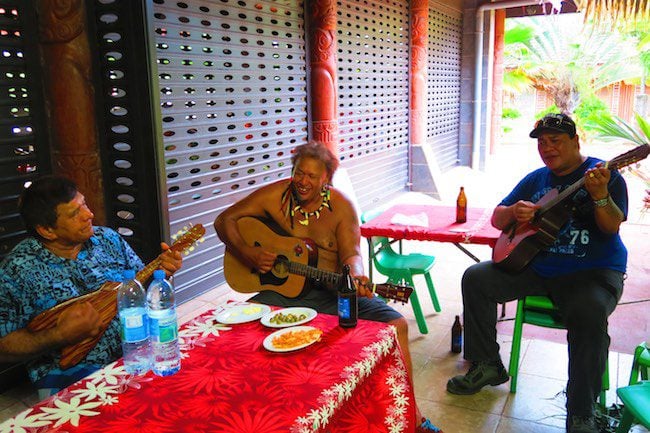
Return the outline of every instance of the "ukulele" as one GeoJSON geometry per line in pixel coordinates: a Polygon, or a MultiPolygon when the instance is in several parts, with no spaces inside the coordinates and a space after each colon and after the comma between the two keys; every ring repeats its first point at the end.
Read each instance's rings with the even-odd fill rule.
{"type": "MultiPolygon", "coordinates": [[[[515,272],[524,268],[534,257],[538,252],[554,243],[561,229],[568,220],[572,211],[568,201],[584,184],[584,176],[560,193],[555,189],[548,192],[537,202],[541,207],[537,210],[533,219],[525,223],[514,222],[504,230],[498,239],[493,249],[492,260],[499,267],[506,270],[515,272]]],[[[606,162],[605,167],[611,169],[618,169],[639,161],[647,157],[650,152],[650,144],[643,144],[606,162]]]]}
{"type": "MultiPolygon", "coordinates": [[[[30,331],[35,332],[54,327],[60,314],[71,306],[79,302],[90,302],[100,315],[100,332],[94,337],[87,338],[75,344],[65,347],[61,350],[60,367],[64,369],[70,368],[80,362],[97,343],[117,313],[117,292],[120,282],[106,282],[97,290],[80,296],[69,299],[37,315],[28,323],[27,327],[30,331]]],[[[185,252],[205,233],[205,229],[200,223],[192,227],[185,233],[178,238],[170,248],[171,251],[185,252]]],[[[136,278],[141,284],[147,281],[153,273],[160,265],[160,258],[159,256],[137,273],[136,278]]]]}
{"type": "MultiPolygon", "coordinates": [[[[237,222],[240,233],[248,246],[261,246],[277,254],[276,262],[269,272],[261,273],[243,263],[226,248],[224,259],[224,275],[227,282],[236,292],[247,293],[271,290],[290,298],[296,297],[313,282],[325,283],[329,287],[338,287],[342,274],[317,268],[318,258],[318,249],[314,241],[308,238],[299,238],[277,234],[262,221],[253,217],[242,217],[237,222]]],[[[413,287],[390,284],[373,284],[373,291],[382,297],[406,303],[413,290],[413,287]]]]}

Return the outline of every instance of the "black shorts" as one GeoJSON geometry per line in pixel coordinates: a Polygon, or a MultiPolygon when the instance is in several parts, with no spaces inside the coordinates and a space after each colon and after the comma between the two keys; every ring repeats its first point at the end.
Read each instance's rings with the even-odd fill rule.
{"type": "MultiPolygon", "coordinates": [[[[285,307],[292,307],[296,306],[312,308],[319,312],[334,315],[338,315],[338,304],[336,292],[321,290],[309,290],[295,298],[288,298],[276,292],[270,291],[263,291],[251,298],[250,301],[271,305],[285,307]]],[[[358,297],[358,308],[359,318],[381,322],[389,322],[403,317],[401,314],[388,305],[381,299],[377,297],[371,299],[363,297],[358,297]]]]}

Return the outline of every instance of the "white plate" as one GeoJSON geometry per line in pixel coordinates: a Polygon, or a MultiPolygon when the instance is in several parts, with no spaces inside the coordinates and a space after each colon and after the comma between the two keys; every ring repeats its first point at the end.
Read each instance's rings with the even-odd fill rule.
{"type": "Polygon", "coordinates": [[[227,308],[216,316],[217,321],[223,324],[237,324],[249,322],[257,320],[272,310],[268,305],[262,304],[250,304],[248,305],[240,305],[227,308]]]}
{"type": "Polygon", "coordinates": [[[304,324],[314,319],[317,315],[317,311],[311,308],[305,307],[290,307],[268,313],[262,317],[261,322],[265,326],[273,328],[285,328],[304,324]],[[295,322],[289,322],[277,323],[271,322],[271,319],[281,312],[284,315],[292,314],[296,316],[299,316],[303,314],[307,317],[303,319],[295,322]]]}
{"type": "Polygon", "coordinates": [[[263,342],[263,347],[268,350],[272,352],[285,352],[294,351],[309,346],[315,342],[320,340],[320,338],[306,343],[288,348],[279,348],[273,345],[273,340],[274,338],[282,335],[289,332],[301,331],[310,330],[315,330],[320,329],[312,326],[311,326],[293,326],[295,327],[286,328],[278,330],[272,333],[265,338],[263,342]]]}

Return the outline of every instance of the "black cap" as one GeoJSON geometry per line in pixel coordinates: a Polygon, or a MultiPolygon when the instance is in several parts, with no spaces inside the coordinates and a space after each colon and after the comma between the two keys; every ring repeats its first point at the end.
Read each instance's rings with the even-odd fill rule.
{"type": "Polygon", "coordinates": [[[543,132],[552,132],[567,133],[570,137],[574,137],[576,134],[576,127],[575,123],[568,115],[562,114],[548,114],[536,122],[534,128],[529,135],[532,138],[538,138],[543,132]]]}

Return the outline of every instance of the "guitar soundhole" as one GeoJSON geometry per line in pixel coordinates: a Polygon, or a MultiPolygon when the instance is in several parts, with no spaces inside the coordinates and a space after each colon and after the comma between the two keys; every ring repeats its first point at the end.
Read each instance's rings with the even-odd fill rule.
{"type": "Polygon", "coordinates": [[[274,265],[272,269],[272,273],[279,278],[287,278],[289,274],[288,261],[288,257],[280,255],[278,256],[274,265]]]}

